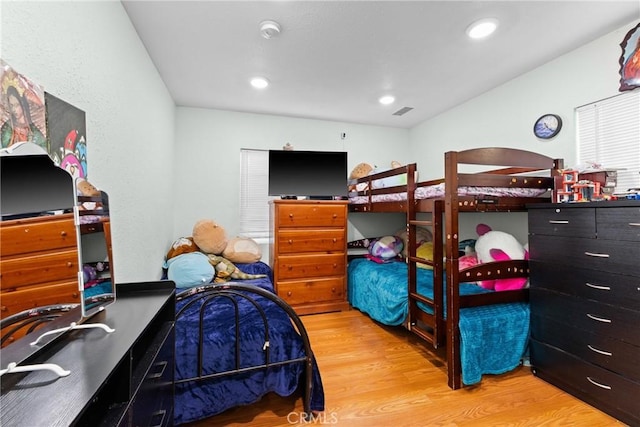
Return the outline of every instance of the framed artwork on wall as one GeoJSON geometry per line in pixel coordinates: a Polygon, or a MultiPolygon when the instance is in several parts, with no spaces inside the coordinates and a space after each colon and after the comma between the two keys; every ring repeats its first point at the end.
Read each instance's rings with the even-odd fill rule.
{"type": "Polygon", "coordinates": [[[640,86],[640,22],[637,26],[629,31],[620,45],[622,49],[622,54],[619,60],[620,68],[620,87],[619,91],[632,90],[640,86]]]}

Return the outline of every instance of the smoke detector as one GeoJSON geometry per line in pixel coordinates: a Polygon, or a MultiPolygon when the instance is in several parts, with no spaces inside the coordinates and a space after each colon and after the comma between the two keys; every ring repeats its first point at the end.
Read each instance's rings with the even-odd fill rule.
{"type": "Polygon", "coordinates": [[[263,38],[268,39],[274,38],[280,34],[281,30],[280,24],[274,21],[268,20],[260,23],[260,33],[263,38]]]}

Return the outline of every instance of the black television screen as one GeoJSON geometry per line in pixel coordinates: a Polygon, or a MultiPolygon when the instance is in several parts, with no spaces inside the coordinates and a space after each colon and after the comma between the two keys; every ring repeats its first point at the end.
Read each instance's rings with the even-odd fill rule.
{"type": "Polygon", "coordinates": [[[347,152],[269,150],[269,177],[268,190],[270,196],[295,196],[323,198],[347,197],[347,152]]]}

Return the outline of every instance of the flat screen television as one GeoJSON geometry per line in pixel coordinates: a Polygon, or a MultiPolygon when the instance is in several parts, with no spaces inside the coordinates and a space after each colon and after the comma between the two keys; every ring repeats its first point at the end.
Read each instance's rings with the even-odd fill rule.
{"type": "Polygon", "coordinates": [[[347,196],[347,152],[319,151],[303,151],[269,150],[269,174],[268,191],[270,196],[280,196],[284,198],[307,197],[311,199],[335,199],[347,196]]]}

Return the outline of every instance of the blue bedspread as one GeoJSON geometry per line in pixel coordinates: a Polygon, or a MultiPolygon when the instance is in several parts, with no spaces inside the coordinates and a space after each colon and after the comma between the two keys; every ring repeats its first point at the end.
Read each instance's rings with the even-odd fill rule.
{"type": "MultiPolygon", "coordinates": [[[[254,403],[271,391],[283,396],[290,396],[304,383],[304,362],[289,365],[271,367],[266,371],[262,370],[196,382],[177,383],[175,387],[174,424],[181,424],[212,416],[236,406],[254,403]]],[[[205,312],[204,374],[220,372],[235,368],[235,321],[233,307],[227,300],[218,298],[205,312]]],[[[256,294],[255,298],[265,310],[269,323],[269,344],[271,363],[304,356],[304,348],[300,337],[286,314],[274,303],[256,294]]],[[[199,312],[200,302],[186,309],[176,322],[176,381],[197,376],[197,364],[199,312]]],[[[264,363],[265,345],[263,319],[248,301],[240,300],[241,349],[240,354],[240,367],[247,367],[264,363]]],[[[320,373],[314,361],[311,409],[315,411],[324,411],[324,393],[320,373]]],[[[261,262],[237,266],[247,273],[271,273],[270,268],[261,262]]],[[[273,292],[273,287],[269,278],[233,282],[251,284],[273,292]]],[[[177,302],[177,311],[196,296],[177,302]]]]}
{"type": "MultiPolygon", "coordinates": [[[[461,309],[459,325],[461,337],[460,348],[463,384],[468,385],[480,382],[483,374],[500,374],[516,368],[525,352],[529,336],[529,305],[525,303],[510,303],[461,309]]],[[[353,307],[367,314],[375,320],[388,325],[401,325],[408,317],[408,298],[407,265],[403,262],[380,264],[364,259],[355,259],[350,262],[348,268],[348,289],[349,301],[353,307]]],[[[429,296],[433,296],[433,275],[431,270],[418,268],[418,293],[429,296]]],[[[461,294],[491,292],[473,284],[463,283],[459,285],[461,294]]],[[[420,306],[426,311],[426,307],[420,306]]]]}

